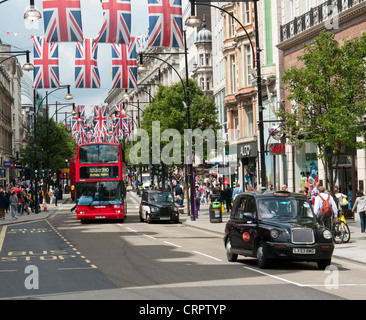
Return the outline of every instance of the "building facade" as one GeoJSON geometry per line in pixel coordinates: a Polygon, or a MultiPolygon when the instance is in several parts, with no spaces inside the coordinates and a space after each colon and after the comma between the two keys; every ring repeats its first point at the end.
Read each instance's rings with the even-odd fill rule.
{"type": "MultiPolygon", "coordinates": [[[[304,44],[311,44],[316,36],[323,30],[327,30],[333,33],[337,41],[341,42],[345,38],[360,37],[366,30],[366,0],[335,0],[331,1],[311,0],[304,1],[294,0],[285,1],[281,0],[281,14],[280,41],[278,45],[279,53],[282,61],[281,76],[283,75],[283,71],[293,67],[302,67],[297,58],[303,54],[304,44]]],[[[288,176],[288,186],[291,191],[295,191],[306,186],[311,189],[318,180],[326,186],[325,173],[322,162],[317,160],[317,148],[308,143],[300,150],[287,144],[286,148],[288,176]]],[[[355,150],[345,147],[341,157],[339,174],[335,184],[339,186],[341,191],[346,194],[349,186],[354,190],[366,188],[366,155],[365,150],[355,150]]],[[[285,103],[285,107],[290,111],[291,103],[287,98],[287,93],[281,86],[280,93],[285,103]]]]}

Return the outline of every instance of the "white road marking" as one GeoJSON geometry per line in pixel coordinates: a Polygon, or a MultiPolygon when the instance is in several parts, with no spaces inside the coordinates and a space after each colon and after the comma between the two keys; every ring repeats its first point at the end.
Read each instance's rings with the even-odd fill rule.
{"type": "Polygon", "coordinates": [[[178,245],[167,241],[162,241],[165,243],[169,245],[176,246],[174,247],[182,248],[182,247],[178,245]]]}
{"type": "Polygon", "coordinates": [[[194,253],[202,255],[209,258],[213,259],[217,261],[222,261],[222,260],[211,256],[197,251],[193,251],[194,253]]]}

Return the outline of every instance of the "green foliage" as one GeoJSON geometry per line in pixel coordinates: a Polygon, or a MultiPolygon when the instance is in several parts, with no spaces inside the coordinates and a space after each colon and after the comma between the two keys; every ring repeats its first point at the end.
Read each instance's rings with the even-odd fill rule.
{"type": "MultiPolygon", "coordinates": [[[[181,145],[183,155],[184,141],[184,130],[188,128],[188,124],[187,111],[184,106],[185,96],[185,89],[180,82],[171,86],[166,86],[160,85],[151,104],[145,110],[143,116],[143,120],[141,124],[141,128],[147,131],[151,142],[152,132],[152,121],[160,121],[160,134],[167,129],[177,129],[181,135],[182,139],[181,145]]],[[[191,118],[191,127],[194,131],[197,127],[203,131],[208,128],[214,130],[215,134],[221,127],[217,120],[218,111],[213,99],[208,99],[204,93],[198,85],[196,81],[189,79],[189,94],[191,118]]],[[[170,142],[161,142],[161,149],[170,142]]]]}
{"type": "MultiPolygon", "coordinates": [[[[57,123],[52,119],[49,120],[49,138],[48,149],[47,146],[47,125],[46,118],[42,116],[38,116],[37,125],[37,137],[36,141],[37,145],[37,158],[44,161],[47,166],[47,150],[49,150],[50,164],[50,168],[53,173],[65,167],[65,160],[75,156],[76,152],[76,144],[69,131],[64,124],[57,123]]],[[[22,159],[22,163],[26,164],[31,167],[34,160],[34,137],[30,136],[28,147],[24,151],[22,159]]]]}
{"type": "Polygon", "coordinates": [[[365,143],[356,141],[356,137],[363,135],[364,129],[360,120],[366,113],[366,61],[362,58],[366,57],[366,37],[365,33],[361,38],[344,39],[342,45],[336,41],[334,35],[329,32],[322,32],[315,40],[314,44],[305,46],[304,54],[298,58],[303,63],[305,67],[286,70],[283,79],[290,93],[287,98],[293,102],[292,111],[280,110],[277,115],[284,119],[287,133],[292,135],[291,140],[297,142],[299,147],[305,142],[310,142],[316,145],[319,151],[318,155],[329,168],[337,163],[340,147],[345,145],[351,148],[365,148],[365,143]]]}

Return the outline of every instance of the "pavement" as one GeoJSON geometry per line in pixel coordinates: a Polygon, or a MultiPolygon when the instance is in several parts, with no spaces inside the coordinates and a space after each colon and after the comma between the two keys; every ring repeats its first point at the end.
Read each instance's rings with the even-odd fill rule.
{"type": "MultiPolygon", "coordinates": [[[[335,244],[335,249],[333,255],[334,257],[353,261],[366,264],[366,233],[361,233],[359,221],[354,221],[350,219],[351,220],[346,220],[351,232],[351,240],[347,243],[339,244],[335,244]]],[[[201,209],[198,214],[198,218],[193,221],[191,219],[186,213],[182,214],[180,218],[182,224],[191,227],[213,232],[224,236],[226,222],[229,220],[230,214],[226,212],[222,214],[222,223],[210,223],[209,218],[209,204],[205,204],[201,205],[201,209]]],[[[51,216],[58,213],[64,207],[68,209],[71,209],[70,195],[64,194],[63,196],[63,200],[59,200],[57,208],[54,204],[47,204],[47,211],[42,211],[37,214],[34,213],[18,215],[18,219],[13,220],[10,212],[6,213],[5,220],[0,220],[0,227],[4,225],[9,225],[19,223],[23,223],[46,219],[51,216]]],[[[139,202],[140,198],[134,193],[131,193],[139,202]]]]}

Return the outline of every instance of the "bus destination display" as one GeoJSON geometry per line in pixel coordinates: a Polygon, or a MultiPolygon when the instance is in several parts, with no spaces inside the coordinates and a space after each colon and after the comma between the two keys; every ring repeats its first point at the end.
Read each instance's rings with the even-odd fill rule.
{"type": "Polygon", "coordinates": [[[99,166],[97,167],[80,167],[80,179],[117,179],[118,177],[118,167],[116,166],[99,166]]]}

